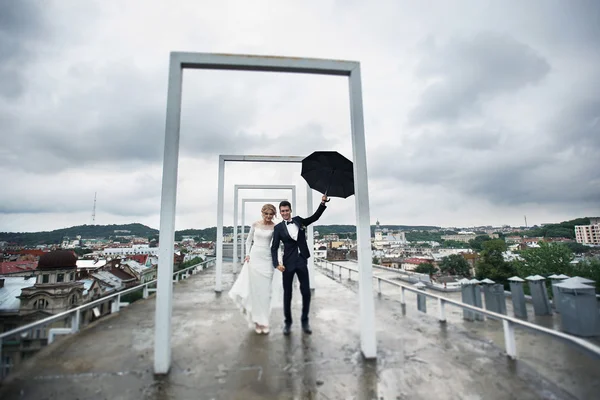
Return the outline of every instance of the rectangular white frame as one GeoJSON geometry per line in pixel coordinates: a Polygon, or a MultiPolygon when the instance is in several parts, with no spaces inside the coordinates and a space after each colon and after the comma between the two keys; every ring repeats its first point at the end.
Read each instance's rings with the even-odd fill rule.
{"type": "MultiPolygon", "coordinates": [[[[280,202],[287,199],[281,198],[242,198],[242,227],[245,223],[245,217],[246,217],[245,213],[246,205],[247,203],[266,202],[280,202]]],[[[242,254],[242,258],[245,253],[245,242],[246,238],[244,236],[244,232],[242,232],[241,243],[242,241],[242,249],[241,247],[242,254]]]]}
{"type": "MultiPolygon", "coordinates": [[[[349,61],[287,57],[236,55],[208,53],[173,52],[170,54],[164,150],[159,243],[159,260],[155,317],[154,370],[155,374],[165,374],[169,372],[171,363],[171,327],[173,284],[172,280],[179,148],[183,75],[183,69],[233,70],[315,74],[348,77],[349,86],[351,131],[353,155],[353,170],[355,182],[355,197],[359,275],[359,290],[361,345],[361,350],[365,358],[376,358],[376,334],[372,278],[369,200],[360,63],[349,61]]],[[[219,192],[219,216],[223,213],[222,201],[224,196],[219,192]]],[[[222,243],[222,232],[216,239],[222,243]]]]}
{"type": "MultiPolygon", "coordinates": [[[[225,162],[252,162],[275,163],[301,163],[304,157],[298,156],[272,156],[250,155],[219,155],[219,162],[218,193],[217,220],[217,236],[215,274],[215,291],[219,294],[222,290],[223,240],[224,196],[225,166],[225,162]]],[[[307,214],[312,215],[314,211],[312,207],[313,199],[313,191],[307,184],[307,214]]],[[[314,230],[311,224],[307,229],[307,244],[310,249],[314,247],[314,230]]],[[[314,270],[314,260],[311,256],[308,261],[308,267],[310,271],[314,270]]],[[[310,274],[311,284],[311,289],[315,288],[314,274],[310,274]]]]}
{"type": "MultiPolygon", "coordinates": [[[[239,196],[239,190],[291,190],[292,196],[292,208],[296,208],[296,185],[246,185],[236,184],[234,187],[234,219],[233,230],[234,228],[233,237],[233,253],[234,273],[237,269],[237,264],[240,260],[237,249],[238,239],[238,218],[239,196]]],[[[243,236],[245,227],[242,224],[242,238],[243,236]]]]}

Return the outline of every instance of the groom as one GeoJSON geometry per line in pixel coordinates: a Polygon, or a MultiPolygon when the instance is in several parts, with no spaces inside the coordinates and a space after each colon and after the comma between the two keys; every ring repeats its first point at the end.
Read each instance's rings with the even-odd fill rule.
{"type": "Polygon", "coordinates": [[[317,221],[326,209],[325,203],[329,201],[325,194],[318,209],[311,217],[305,218],[297,216],[291,218],[291,204],[287,201],[283,201],[278,205],[283,221],[275,226],[274,230],[271,250],[272,254],[273,266],[283,273],[284,309],[285,323],[283,332],[286,336],[290,334],[290,330],[292,323],[291,309],[292,287],[294,275],[298,276],[302,298],[302,314],[301,319],[303,331],[308,334],[312,333],[309,323],[308,316],[310,305],[311,295],[307,262],[310,255],[306,240],[306,227],[317,221]],[[278,250],[281,240],[284,244],[283,265],[278,264],[278,250]]]}

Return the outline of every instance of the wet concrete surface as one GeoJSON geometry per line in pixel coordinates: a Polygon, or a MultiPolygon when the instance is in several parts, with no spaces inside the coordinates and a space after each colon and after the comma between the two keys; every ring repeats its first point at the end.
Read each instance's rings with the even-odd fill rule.
{"type": "MultiPolygon", "coordinates": [[[[535,368],[541,374],[556,383],[580,399],[591,399],[600,398],[600,360],[594,358],[571,345],[542,334],[516,327],[517,355],[520,361],[535,368]]],[[[464,330],[465,334],[489,341],[499,348],[504,350],[504,334],[501,322],[488,319],[484,321],[467,321],[463,319],[463,311],[448,304],[445,309],[446,318],[449,324],[464,330]]],[[[405,298],[406,303],[405,312],[410,318],[424,318],[435,321],[439,311],[437,300],[427,299],[427,316],[417,310],[416,294],[406,291],[405,298]]],[[[527,321],[551,329],[560,330],[560,314],[554,313],[550,316],[535,316],[532,303],[526,303],[528,314],[527,321]]],[[[383,298],[399,302],[401,289],[384,283],[382,287],[383,298]]],[[[347,271],[342,271],[342,281],[339,280],[338,269],[335,269],[336,280],[356,291],[358,286],[356,280],[359,275],[352,273],[349,281],[347,271]]],[[[445,292],[431,291],[433,294],[462,302],[460,292],[445,292]]],[[[391,280],[396,280],[395,272],[391,271],[374,270],[374,275],[391,280]]],[[[514,316],[512,300],[506,297],[507,315],[514,316]]],[[[356,262],[335,262],[337,264],[356,269],[356,262]]],[[[600,338],[582,338],[595,344],[600,346],[600,338]]],[[[409,286],[405,281],[399,281],[399,283],[409,286]]],[[[373,290],[377,290],[375,282],[373,290]]],[[[327,269],[322,272],[328,273],[327,269]]]]}
{"type": "MultiPolygon", "coordinates": [[[[360,352],[357,295],[353,289],[316,272],[316,287],[311,308],[312,336],[302,334],[299,324],[295,324],[291,336],[285,337],[281,332],[282,310],[273,310],[273,330],[270,335],[258,335],[248,330],[244,319],[225,293],[217,295],[213,292],[214,270],[207,270],[175,285],[174,291],[172,368],[167,376],[155,377],[152,371],[155,298],[137,302],[122,310],[119,314],[100,321],[76,335],[63,338],[43,350],[12,374],[0,390],[0,399],[306,399],[561,399],[590,398],[571,393],[559,382],[544,376],[528,363],[510,361],[492,341],[479,337],[459,324],[440,324],[431,316],[403,310],[395,299],[387,296],[376,297],[378,356],[376,361],[364,361],[360,352]]],[[[294,294],[294,317],[300,316],[300,296],[298,290],[294,294]]],[[[232,274],[226,273],[224,279],[225,288],[232,284],[232,274]]]]}

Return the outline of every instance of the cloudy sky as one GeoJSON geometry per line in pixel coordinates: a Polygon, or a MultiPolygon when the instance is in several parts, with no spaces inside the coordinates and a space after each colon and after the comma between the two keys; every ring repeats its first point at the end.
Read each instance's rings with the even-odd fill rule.
{"type": "MultiPolygon", "coordinates": [[[[532,1],[376,1],[324,0],[297,2],[275,1],[240,1],[0,0],[0,192],[0,231],[38,231],[91,223],[94,195],[97,191],[96,224],[141,222],[158,229],[169,51],[187,51],[311,57],[360,61],[362,70],[371,217],[372,223],[455,226],[522,224],[525,214],[530,225],[600,214],[600,1],[532,1]]],[[[352,159],[348,91],[345,78],[246,72],[185,71],[176,229],[216,226],[218,154],[307,155],[316,150],[336,150],[352,159]]],[[[306,213],[305,193],[299,165],[228,163],[226,169],[226,224],[233,224],[233,184],[297,184],[301,215],[306,213]]],[[[354,198],[332,200],[320,224],[355,223],[354,198]]],[[[243,191],[240,197],[286,197],[286,191],[243,191]]],[[[257,216],[260,204],[248,205],[247,215],[257,216]]]]}

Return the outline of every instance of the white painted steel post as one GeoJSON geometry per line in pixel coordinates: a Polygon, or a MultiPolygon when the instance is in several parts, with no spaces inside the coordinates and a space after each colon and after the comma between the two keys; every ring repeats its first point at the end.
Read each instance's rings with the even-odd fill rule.
{"type": "MultiPolygon", "coordinates": [[[[314,255],[314,230],[313,225],[309,225],[306,232],[307,236],[307,243],[310,253],[314,255]]],[[[315,290],[314,262],[314,258],[311,256],[308,261],[309,279],[310,289],[315,290]]],[[[312,190],[307,184],[307,217],[311,216],[314,212],[313,205],[313,195],[312,190]]]]}
{"type": "MultiPolygon", "coordinates": [[[[238,217],[238,192],[237,188],[234,188],[234,213],[233,220],[234,218],[233,225],[233,268],[234,272],[237,272],[238,258],[238,222],[239,224],[238,217]]],[[[243,254],[242,257],[243,259],[243,254]]]]}
{"type": "Polygon", "coordinates": [[[505,343],[506,352],[508,357],[512,359],[516,359],[517,355],[516,347],[515,332],[514,326],[511,322],[507,320],[503,320],[503,324],[505,343]]]}
{"type": "Polygon", "coordinates": [[[182,67],[180,58],[172,54],[170,59],[167,104],[163,166],[160,221],[159,242],[159,252],[157,286],[157,295],[155,315],[154,372],[158,374],[165,374],[170,370],[171,354],[171,342],[172,284],[176,203],[179,145],[182,84],[182,67]]]}
{"type": "Polygon", "coordinates": [[[439,318],[438,318],[440,322],[446,322],[445,309],[445,302],[443,299],[439,298],[438,297],[439,316],[439,318]]]}
{"type": "Polygon", "coordinates": [[[222,289],[222,278],[223,256],[223,226],[224,194],[224,171],[225,161],[221,155],[219,159],[218,194],[217,222],[216,255],[215,280],[215,292],[221,293],[222,289]]]}
{"type": "MultiPolygon", "coordinates": [[[[180,123],[182,78],[182,69],[238,70],[272,72],[302,73],[339,76],[347,76],[349,80],[350,108],[354,162],[355,195],[360,283],[359,293],[360,303],[361,349],[366,358],[376,358],[376,347],[372,277],[372,267],[370,263],[370,223],[366,156],[360,66],[357,62],[333,60],[299,58],[181,52],[171,52],[170,60],[163,169],[163,181],[161,203],[159,269],[156,309],[155,348],[155,373],[167,373],[170,367],[171,350],[170,346],[173,254],[180,123]]],[[[222,284],[223,180],[223,161],[222,156],[219,160],[219,184],[217,226],[217,256],[215,276],[215,290],[220,293],[222,284]]],[[[250,161],[300,162],[304,157],[293,157],[234,156],[235,160],[250,161]]]]}
{"type": "Polygon", "coordinates": [[[81,311],[79,308],[74,314],[72,317],[71,324],[72,324],[71,327],[73,333],[75,333],[79,332],[80,328],[81,312],[81,311]]]}
{"type": "MultiPolygon", "coordinates": [[[[233,236],[234,259],[237,260],[236,256],[238,252],[238,237],[237,230],[239,222],[238,216],[239,212],[239,190],[258,189],[283,190],[291,190],[292,194],[292,209],[294,209],[296,202],[296,185],[235,185],[234,188],[234,238],[233,236]]],[[[236,261],[234,261],[234,272],[237,272],[237,266],[236,261]]],[[[229,156],[223,156],[226,162],[229,156]]],[[[243,254],[239,259],[243,260],[243,254]]],[[[242,241],[243,244],[243,238],[242,241]]]]}
{"type": "MultiPolygon", "coordinates": [[[[292,188],[292,208],[295,209],[296,209],[297,205],[296,191],[296,187],[295,184],[292,188]]],[[[277,207],[277,211],[279,211],[278,206],[277,204],[276,209],[277,207]]]]}
{"type": "Polygon", "coordinates": [[[245,216],[245,211],[246,203],[251,202],[279,202],[284,200],[285,199],[275,198],[251,198],[249,199],[242,199],[242,239],[241,246],[242,253],[242,257],[245,257],[245,254],[247,251],[245,244],[244,236],[245,216]]]}
{"type": "Polygon", "coordinates": [[[358,63],[349,75],[349,85],[352,137],[354,182],[355,186],[355,203],[356,213],[359,283],[361,342],[362,351],[365,358],[376,358],[377,353],[376,346],[376,333],[372,278],[372,259],[370,231],[370,217],[367,168],[365,138],[360,65],[358,63]]]}
{"type": "Polygon", "coordinates": [[[245,229],[245,204],[246,204],[243,199],[242,201],[242,205],[241,218],[241,239],[240,237],[241,243],[241,255],[242,261],[245,257],[246,250],[245,247],[246,236],[245,229]]]}

